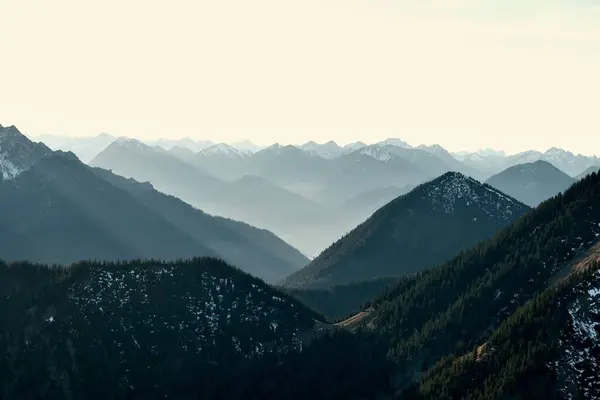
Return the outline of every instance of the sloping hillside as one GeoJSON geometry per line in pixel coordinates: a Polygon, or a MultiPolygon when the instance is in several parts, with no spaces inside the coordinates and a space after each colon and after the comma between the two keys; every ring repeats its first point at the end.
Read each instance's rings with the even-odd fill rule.
{"type": "Polygon", "coordinates": [[[570,187],[576,180],[546,161],[537,161],[533,163],[522,164],[511,167],[500,173],[488,179],[487,183],[496,188],[533,207],[570,187]]]}
{"type": "Polygon", "coordinates": [[[405,399],[436,399],[440,398],[487,399],[521,398],[538,399],[600,399],[600,381],[597,368],[600,358],[600,266],[597,261],[586,265],[588,269],[570,276],[555,287],[549,288],[521,307],[495,330],[488,341],[463,356],[446,358],[430,371],[415,385],[403,394],[405,399]]]}
{"type": "Polygon", "coordinates": [[[580,174],[575,177],[576,180],[580,180],[593,173],[596,172],[600,171],[600,166],[594,166],[590,167],[580,174]]]}
{"type": "Polygon", "coordinates": [[[11,210],[11,213],[0,213],[0,257],[10,260],[26,260],[34,262],[67,263],[85,259],[111,260],[150,257],[169,259],[216,254],[187,234],[177,229],[165,219],[142,206],[124,191],[116,188],[96,175],[90,168],[83,164],[73,155],[57,153],[41,160],[13,180],[3,182],[0,186],[0,209],[11,210]]]}
{"type": "Polygon", "coordinates": [[[410,278],[405,278],[372,303],[375,311],[372,321],[375,330],[385,335],[391,341],[390,357],[399,362],[399,385],[412,381],[443,357],[456,353],[462,353],[487,341],[494,330],[520,307],[563,275],[565,268],[570,268],[600,240],[600,175],[594,174],[573,185],[566,193],[544,203],[498,234],[441,265],[410,278]]]}
{"type": "Polygon", "coordinates": [[[442,176],[418,187],[409,193],[394,200],[376,212],[367,220],[327,249],[306,267],[284,280],[283,284],[292,287],[319,288],[383,277],[401,276],[415,273],[444,261],[476,243],[489,237],[524,214],[529,208],[521,203],[493,189],[459,173],[447,173],[442,176]]]}
{"type": "Polygon", "coordinates": [[[21,398],[166,398],[189,398],[188,389],[199,395],[210,395],[227,373],[242,371],[263,359],[275,360],[300,351],[318,329],[318,316],[291,298],[274,290],[259,280],[215,259],[196,259],[188,262],[166,263],[149,261],[120,264],[81,264],[66,268],[51,268],[26,264],[0,265],[0,346],[3,355],[0,359],[0,397],[4,399],[21,398]]]}

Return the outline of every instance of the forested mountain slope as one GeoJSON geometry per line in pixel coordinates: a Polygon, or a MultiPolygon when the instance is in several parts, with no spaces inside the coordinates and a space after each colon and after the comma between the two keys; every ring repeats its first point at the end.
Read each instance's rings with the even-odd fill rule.
{"type": "Polygon", "coordinates": [[[586,270],[575,273],[559,284],[548,289],[520,308],[512,315],[490,336],[489,340],[462,356],[453,356],[443,359],[416,384],[404,393],[403,399],[438,399],[442,398],[481,399],[600,399],[600,378],[597,372],[600,359],[600,275],[598,260],[586,265],[586,270]]]}
{"type": "Polygon", "coordinates": [[[419,186],[409,193],[392,201],[373,214],[370,218],[332,245],[306,267],[286,279],[282,284],[292,287],[319,288],[385,277],[401,276],[418,272],[426,268],[435,266],[480,241],[488,238],[500,229],[514,221],[530,209],[526,206],[492,188],[456,172],[449,172],[432,181],[419,186]]]}
{"type": "Polygon", "coordinates": [[[369,361],[381,358],[357,336],[340,334],[330,337],[320,317],[291,298],[250,276],[216,259],[196,259],[185,262],[165,263],[152,261],[117,264],[84,263],[65,268],[52,268],[27,264],[0,265],[0,399],[80,399],[135,398],[220,399],[275,398],[303,399],[311,393],[321,397],[341,399],[357,395],[362,397],[388,388],[386,366],[369,361]]]}
{"type": "Polygon", "coordinates": [[[562,276],[572,262],[585,253],[600,240],[600,175],[594,174],[575,184],[566,192],[544,203],[492,238],[462,253],[446,263],[402,280],[371,304],[376,309],[367,322],[374,329],[387,337],[391,344],[389,356],[398,362],[397,385],[401,387],[416,378],[441,358],[454,353],[460,353],[486,341],[497,327],[521,306],[562,276]]]}

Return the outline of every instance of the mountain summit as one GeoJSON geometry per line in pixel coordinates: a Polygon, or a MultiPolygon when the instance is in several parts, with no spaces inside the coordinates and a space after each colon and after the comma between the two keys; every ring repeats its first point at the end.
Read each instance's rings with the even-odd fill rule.
{"type": "Polygon", "coordinates": [[[36,143],[31,141],[18,130],[15,126],[3,127],[0,124],[0,181],[12,179],[31,167],[35,162],[52,153],[52,150],[42,143],[36,143]]]}
{"type": "Polygon", "coordinates": [[[529,207],[489,186],[456,172],[449,172],[432,181],[422,184],[406,195],[397,198],[378,210],[367,220],[327,249],[306,267],[287,278],[283,283],[288,286],[318,288],[390,276],[401,276],[414,273],[435,265],[482,240],[489,237],[502,227],[509,224],[528,211],[529,207]]]}
{"type": "Polygon", "coordinates": [[[548,162],[540,160],[532,163],[523,164],[508,168],[504,171],[490,178],[487,183],[531,206],[535,206],[570,187],[576,180],[571,177],[548,162]]]}

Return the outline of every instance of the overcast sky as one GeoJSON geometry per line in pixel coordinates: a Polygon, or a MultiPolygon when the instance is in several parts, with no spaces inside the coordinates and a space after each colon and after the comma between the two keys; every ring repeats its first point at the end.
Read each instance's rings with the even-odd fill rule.
{"type": "Polygon", "coordinates": [[[335,140],[342,144],[357,140],[372,142],[389,137],[399,137],[413,144],[440,144],[452,150],[473,150],[486,147],[501,148],[511,152],[557,146],[587,154],[600,153],[600,0],[500,0],[496,1],[442,0],[224,0],[162,1],[140,0],[66,1],[0,0],[0,124],[16,125],[29,135],[48,133],[86,137],[101,132],[147,139],[162,137],[234,141],[247,138],[261,144],[335,140]]]}

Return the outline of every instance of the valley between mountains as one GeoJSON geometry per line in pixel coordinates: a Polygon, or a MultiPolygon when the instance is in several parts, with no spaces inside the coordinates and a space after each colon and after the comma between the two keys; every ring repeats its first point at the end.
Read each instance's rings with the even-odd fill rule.
{"type": "Polygon", "coordinates": [[[600,160],[555,149],[508,155],[499,152],[451,153],[440,146],[412,146],[396,138],[377,143],[278,145],[261,148],[250,143],[228,144],[186,140],[149,143],[106,135],[88,139],[28,138],[15,127],[0,127],[0,368],[0,399],[478,399],[600,399],[600,160]]]}

